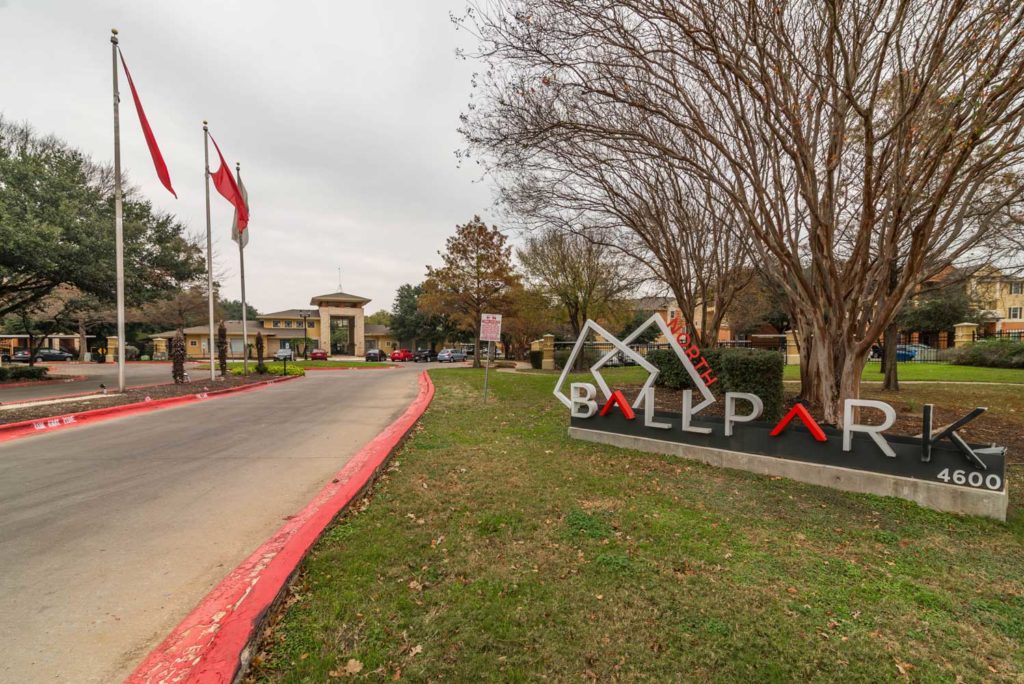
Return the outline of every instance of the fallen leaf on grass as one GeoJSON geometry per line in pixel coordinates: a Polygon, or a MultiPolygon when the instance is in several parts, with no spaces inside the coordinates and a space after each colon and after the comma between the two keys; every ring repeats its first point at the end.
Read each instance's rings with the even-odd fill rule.
{"type": "Polygon", "coordinates": [[[422,586],[419,582],[415,580],[411,580],[408,585],[410,589],[417,592],[422,591],[422,586]]]}
{"type": "Polygon", "coordinates": [[[357,674],[363,670],[363,664],[359,661],[355,659],[349,659],[345,666],[345,672],[348,674],[357,674]]]}
{"type": "Polygon", "coordinates": [[[420,645],[415,645],[410,651],[410,656],[413,657],[422,653],[424,648],[420,645]]]}
{"type": "Polygon", "coordinates": [[[915,668],[912,663],[901,663],[896,661],[895,665],[901,677],[905,680],[909,680],[909,671],[915,668]]]}

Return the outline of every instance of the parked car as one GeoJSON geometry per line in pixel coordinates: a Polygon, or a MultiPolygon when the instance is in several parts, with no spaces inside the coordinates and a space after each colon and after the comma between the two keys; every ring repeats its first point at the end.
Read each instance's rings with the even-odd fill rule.
{"type": "Polygon", "coordinates": [[[389,360],[388,354],[384,350],[378,349],[371,349],[366,352],[365,357],[365,361],[370,362],[383,362],[389,360]]]}
{"type": "Polygon", "coordinates": [[[329,356],[327,351],[323,349],[315,349],[309,352],[309,358],[312,360],[322,360],[326,361],[329,356]]]}
{"type": "Polygon", "coordinates": [[[917,351],[910,348],[906,345],[897,345],[896,354],[896,358],[897,362],[907,362],[915,359],[917,351]]]}
{"type": "Polygon", "coordinates": [[[442,363],[446,362],[451,363],[458,362],[462,362],[467,359],[467,355],[462,351],[451,349],[444,349],[437,355],[437,361],[442,363]]]}
{"type": "Polygon", "coordinates": [[[294,354],[293,350],[286,348],[280,349],[274,354],[274,359],[279,361],[286,360],[294,360],[294,354]]]}
{"type": "Polygon", "coordinates": [[[55,361],[69,361],[74,359],[75,355],[65,351],[57,349],[41,349],[36,353],[35,358],[36,362],[55,361]]]}
{"type": "MultiPolygon", "coordinates": [[[[74,355],[61,350],[45,349],[39,349],[36,353],[34,358],[37,363],[41,362],[58,361],[68,361],[73,359],[74,355]]],[[[28,363],[33,358],[29,350],[17,350],[11,358],[11,361],[16,362],[28,363]]]]}
{"type": "Polygon", "coordinates": [[[2,352],[1,354],[0,352],[0,363],[10,363],[11,361],[11,356],[10,354],[6,352],[2,352]]]}
{"type": "Polygon", "coordinates": [[[390,356],[390,361],[396,361],[403,362],[412,361],[414,357],[411,351],[407,349],[400,349],[392,352],[390,356]]]}
{"type": "Polygon", "coordinates": [[[429,349],[419,349],[414,356],[414,362],[428,362],[437,360],[437,353],[429,349]]]}
{"type": "Polygon", "coordinates": [[[924,344],[910,344],[906,345],[899,345],[897,348],[897,355],[902,348],[909,352],[913,352],[914,356],[912,358],[917,361],[937,361],[939,350],[924,344]]]}

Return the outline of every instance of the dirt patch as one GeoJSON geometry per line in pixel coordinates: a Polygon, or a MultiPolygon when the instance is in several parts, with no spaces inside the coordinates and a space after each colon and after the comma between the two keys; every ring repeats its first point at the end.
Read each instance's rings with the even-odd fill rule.
{"type": "Polygon", "coordinates": [[[171,383],[127,390],[124,394],[111,394],[100,397],[58,403],[0,409],[0,424],[5,424],[71,414],[101,408],[105,408],[144,401],[148,398],[154,400],[224,389],[261,382],[274,377],[254,375],[245,378],[234,376],[214,381],[196,381],[179,385],[171,383]]]}

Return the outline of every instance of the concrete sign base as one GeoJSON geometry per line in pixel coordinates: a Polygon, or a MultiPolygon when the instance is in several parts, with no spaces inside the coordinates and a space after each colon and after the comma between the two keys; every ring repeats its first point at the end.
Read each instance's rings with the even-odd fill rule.
{"type": "Polygon", "coordinates": [[[771,456],[655,439],[636,435],[574,427],[569,427],[570,438],[648,452],[676,456],[710,465],[737,469],[760,474],[786,477],[793,480],[847,491],[897,497],[913,501],[922,506],[942,511],[975,515],[1005,520],[1008,501],[1006,490],[996,491],[949,485],[938,482],[831,465],[825,465],[771,456]]]}

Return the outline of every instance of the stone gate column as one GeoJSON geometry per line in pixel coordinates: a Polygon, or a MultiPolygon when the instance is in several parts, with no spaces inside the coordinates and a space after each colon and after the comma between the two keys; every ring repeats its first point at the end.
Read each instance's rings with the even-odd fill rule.
{"type": "Polygon", "coordinates": [[[330,320],[330,314],[327,307],[319,307],[320,317],[320,337],[319,344],[320,348],[326,350],[330,355],[331,351],[330,335],[331,337],[330,320]]]}

